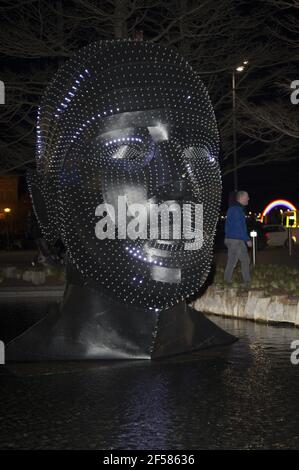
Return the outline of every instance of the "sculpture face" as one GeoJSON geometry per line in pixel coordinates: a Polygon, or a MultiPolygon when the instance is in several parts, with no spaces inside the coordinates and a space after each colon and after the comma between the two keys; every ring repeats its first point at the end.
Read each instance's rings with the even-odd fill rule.
{"type": "Polygon", "coordinates": [[[218,159],[218,135],[214,114],[205,87],[187,63],[173,52],[153,44],[122,41],[103,41],[84,48],[60,70],[46,92],[40,111],[38,129],[37,169],[40,177],[39,190],[43,195],[46,207],[43,211],[36,206],[42,227],[48,239],[60,236],[66,246],[69,258],[80,272],[84,283],[106,292],[115,300],[155,309],[168,308],[199,289],[207,277],[211,264],[213,241],[220,203],[221,183],[218,159]],[[182,210],[184,204],[189,204],[189,218],[194,219],[195,204],[201,204],[203,211],[203,242],[175,237],[170,230],[170,239],[162,239],[160,232],[153,238],[122,238],[123,224],[127,225],[132,219],[131,204],[138,203],[150,211],[150,204],[174,203],[182,210]],[[98,239],[96,228],[100,218],[96,207],[106,203],[107,220],[115,221],[115,239],[98,239]],[[120,223],[120,200],[126,202],[125,215],[120,223]]]}

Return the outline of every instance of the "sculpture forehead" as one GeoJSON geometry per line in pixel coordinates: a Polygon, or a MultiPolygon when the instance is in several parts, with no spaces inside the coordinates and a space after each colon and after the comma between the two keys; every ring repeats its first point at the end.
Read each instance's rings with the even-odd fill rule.
{"type": "MultiPolygon", "coordinates": [[[[109,113],[108,106],[120,102],[122,106],[127,105],[132,109],[132,104],[137,107],[141,104],[153,107],[165,100],[165,104],[174,98],[179,102],[190,99],[193,91],[193,97],[201,95],[201,100],[207,100],[205,88],[197,75],[186,62],[174,52],[157,45],[146,43],[137,43],[129,41],[103,41],[83,48],[76,54],[59,70],[44,96],[43,103],[48,112],[52,111],[57,113],[57,117],[63,115],[72,108],[72,103],[80,104],[83,111],[92,106],[101,109],[109,113]],[[84,95],[84,103],[79,99],[84,95]]],[[[194,104],[194,101],[188,103],[190,110],[194,104]]]]}
{"type": "Polygon", "coordinates": [[[160,122],[163,119],[166,123],[173,115],[171,109],[161,108],[162,109],[143,110],[139,110],[120,113],[110,116],[102,118],[102,123],[104,127],[106,126],[112,128],[120,128],[129,124],[142,124],[147,125],[150,123],[160,122]]]}
{"type": "Polygon", "coordinates": [[[110,134],[117,137],[118,133],[123,130],[132,131],[136,128],[140,128],[145,127],[150,130],[161,130],[161,131],[175,127],[177,128],[182,127],[182,120],[171,109],[163,108],[165,109],[145,110],[135,111],[120,113],[111,116],[105,117],[97,123],[95,141],[100,140],[104,136],[110,134]]]}
{"type": "Polygon", "coordinates": [[[185,72],[190,71],[190,77],[195,74],[189,64],[173,50],[167,49],[160,45],[146,42],[135,42],[124,40],[119,41],[102,41],[90,44],[78,51],[60,70],[62,73],[71,74],[74,70],[84,72],[90,66],[99,73],[107,74],[113,82],[120,76],[123,78],[123,74],[126,68],[128,73],[135,70],[150,72],[154,75],[158,74],[159,70],[164,71],[176,68],[178,70],[184,69],[185,72]]]}
{"type": "Polygon", "coordinates": [[[204,145],[214,147],[218,145],[218,133],[211,103],[205,87],[197,75],[185,60],[174,51],[155,44],[130,41],[102,41],[87,46],[79,51],[61,67],[45,93],[40,107],[37,129],[37,163],[39,169],[46,168],[59,168],[59,161],[63,160],[72,147],[78,142],[93,138],[103,130],[122,128],[128,126],[144,126],[155,125],[160,122],[164,123],[173,122],[197,134],[204,145]]]}

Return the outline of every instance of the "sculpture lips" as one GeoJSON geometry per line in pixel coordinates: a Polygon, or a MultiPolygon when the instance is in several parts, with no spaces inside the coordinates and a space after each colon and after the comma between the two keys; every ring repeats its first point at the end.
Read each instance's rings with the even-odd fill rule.
{"type": "Polygon", "coordinates": [[[192,241],[199,237],[196,231],[196,202],[188,200],[181,201],[177,200],[167,200],[159,202],[159,207],[163,206],[169,209],[169,213],[163,217],[159,214],[158,221],[158,236],[156,241],[159,243],[171,243],[183,246],[185,241],[192,241]]]}

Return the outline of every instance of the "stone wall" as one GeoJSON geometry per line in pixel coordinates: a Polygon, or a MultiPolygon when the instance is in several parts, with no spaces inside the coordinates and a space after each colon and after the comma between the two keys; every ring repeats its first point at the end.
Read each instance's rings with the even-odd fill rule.
{"type": "Polygon", "coordinates": [[[299,298],[285,295],[278,295],[268,296],[261,290],[255,290],[245,291],[235,288],[223,288],[212,285],[208,287],[204,294],[199,298],[192,302],[192,307],[199,311],[226,316],[248,319],[257,321],[281,323],[288,323],[299,326],[299,298]]]}

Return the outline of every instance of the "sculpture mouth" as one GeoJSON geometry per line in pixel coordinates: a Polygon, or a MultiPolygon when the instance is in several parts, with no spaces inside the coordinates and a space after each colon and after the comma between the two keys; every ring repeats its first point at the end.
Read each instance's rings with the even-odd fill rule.
{"type": "Polygon", "coordinates": [[[149,237],[148,246],[161,250],[180,250],[184,249],[191,244],[198,242],[202,239],[203,224],[202,215],[202,204],[189,199],[182,200],[168,200],[159,202],[159,214],[156,218],[156,237],[149,237]],[[160,210],[163,205],[165,212],[160,210]]]}
{"type": "Polygon", "coordinates": [[[179,253],[190,250],[198,250],[202,248],[202,243],[195,238],[187,241],[185,240],[165,240],[161,239],[157,240],[150,240],[148,243],[148,247],[154,250],[155,254],[162,257],[170,257],[174,256],[179,253]]]}

